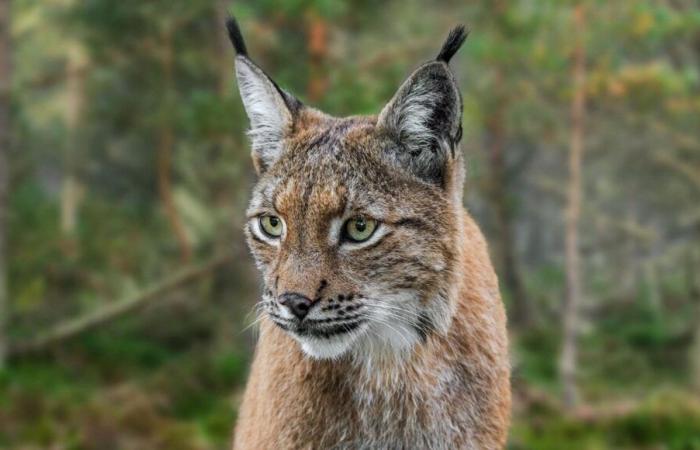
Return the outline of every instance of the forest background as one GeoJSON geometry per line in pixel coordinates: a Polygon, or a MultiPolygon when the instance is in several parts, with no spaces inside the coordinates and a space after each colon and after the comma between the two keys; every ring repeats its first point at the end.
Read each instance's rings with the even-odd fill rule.
{"type": "Polygon", "coordinates": [[[245,132],[248,123],[234,82],[233,55],[222,24],[229,14],[236,14],[255,60],[285,88],[333,115],[376,113],[412,69],[435,54],[451,26],[464,22],[472,30],[467,44],[452,62],[464,95],[464,150],[467,162],[466,204],[487,235],[509,313],[515,405],[509,449],[700,449],[700,3],[696,0],[590,0],[358,1],[309,0],[210,1],[0,0],[0,449],[227,449],[255,340],[253,307],[259,296],[259,280],[243,240],[244,207],[254,179],[245,132]]]}

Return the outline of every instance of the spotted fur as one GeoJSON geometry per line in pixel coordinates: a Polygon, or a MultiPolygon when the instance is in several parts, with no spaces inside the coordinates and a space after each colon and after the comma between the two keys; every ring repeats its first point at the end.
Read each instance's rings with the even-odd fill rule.
{"type": "Polygon", "coordinates": [[[242,99],[250,119],[253,160],[258,176],[247,213],[246,236],[265,285],[261,302],[260,337],[236,428],[234,449],[496,449],[505,446],[510,406],[509,371],[504,311],[486,245],[478,228],[462,206],[463,158],[460,150],[462,102],[455,79],[447,64],[466,36],[462,27],[452,31],[438,58],[417,68],[378,116],[335,118],[304,105],[280,88],[248,58],[238,26],[231,20],[227,26],[238,54],[235,65],[242,99]],[[344,238],[344,225],[355,216],[377,220],[378,226],[366,242],[355,242],[344,238]],[[259,217],[266,215],[278,216],[282,224],[279,238],[265,233],[259,217]],[[300,320],[286,301],[304,299],[304,315],[300,320]]]}

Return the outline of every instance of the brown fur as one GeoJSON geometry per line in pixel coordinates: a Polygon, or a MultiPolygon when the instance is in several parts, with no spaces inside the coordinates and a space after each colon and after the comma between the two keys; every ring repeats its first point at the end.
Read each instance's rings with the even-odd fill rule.
{"type": "MultiPolygon", "coordinates": [[[[463,158],[458,143],[461,136],[461,97],[447,63],[464,39],[464,31],[455,29],[437,59],[418,68],[378,116],[335,118],[304,106],[275,84],[243,54],[237,57],[237,72],[245,107],[251,119],[253,157],[259,177],[250,202],[246,235],[265,285],[261,305],[260,337],[235,432],[234,449],[496,449],[505,446],[510,410],[509,366],[505,315],[487,248],[479,229],[462,206],[463,158]],[[358,217],[376,222],[377,229],[360,243],[347,238],[343,229],[358,217]],[[262,218],[274,216],[282,228],[276,236],[263,231],[262,218]],[[291,307],[288,299],[303,299],[308,308],[302,316],[291,307]]],[[[246,51],[236,24],[230,25],[237,50],[246,51]]]]}
{"type": "MultiPolygon", "coordinates": [[[[348,360],[340,361],[314,360],[304,355],[292,339],[267,321],[262,322],[260,337],[235,433],[235,449],[304,449],[343,448],[343,437],[352,443],[354,435],[362,437],[367,431],[357,428],[362,424],[357,418],[358,403],[352,396],[357,389],[367,389],[375,392],[379,400],[366,413],[377,418],[377,427],[392,426],[400,430],[407,415],[415,415],[419,424],[430,420],[432,404],[426,403],[415,404],[410,397],[430,398],[421,394],[421,388],[431,387],[436,382],[422,373],[422,367],[444,364],[459,366],[463,381],[459,388],[439,399],[450,404],[451,408],[473,407],[473,423],[461,423],[459,437],[445,448],[497,449],[505,446],[510,414],[510,392],[504,312],[498,294],[497,283],[481,233],[465,211],[464,244],[459,268],[461,272],[458,307],[448,336],[435,336],[411,355],[410,361],[399,367],[377,367],[377,371],[387,372],[373,378],[358,374],[358,368],[348,360]],[[383,384],[392,370],[405,380],[397,390],[383,384]],[[343,424],[347,429],[329,426],[333,422],[343,424]],[[391,417],[383,421],[388,411],[391,417]]],[[[425,448],[406,441],[404,448],[425,448]]]]}

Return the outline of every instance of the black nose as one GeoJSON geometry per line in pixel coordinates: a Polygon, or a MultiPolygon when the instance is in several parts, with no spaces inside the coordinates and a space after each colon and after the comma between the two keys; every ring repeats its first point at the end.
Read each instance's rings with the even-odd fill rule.
{"type": "Polygon", "coordinates": [[[279,303],[285,307],[301,321],[308,313],[312,305],[312,300],[307,297],[297,293],[284,293],[279,298],[279,303]]]}

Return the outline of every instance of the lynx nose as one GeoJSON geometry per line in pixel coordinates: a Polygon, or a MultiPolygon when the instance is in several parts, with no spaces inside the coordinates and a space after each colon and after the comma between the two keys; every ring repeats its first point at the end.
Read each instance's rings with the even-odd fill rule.
{"type": "Polygon", "coordinates": [[[313,303],[312,300],[307,297],[297,293],[284,293],[279,298],[279,303],[284,306],[295,316],[301,321],[308,313],[313,303]]]}

